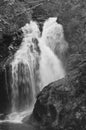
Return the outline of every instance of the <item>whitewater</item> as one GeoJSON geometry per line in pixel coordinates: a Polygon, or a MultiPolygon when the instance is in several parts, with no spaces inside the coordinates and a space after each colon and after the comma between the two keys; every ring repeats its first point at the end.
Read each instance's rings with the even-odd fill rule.
{"type": "Polygon", "coordinates": [[[64,77],[66,74],[64,67],[61,60],[60,60],[58,55],[56,53],[57,50],[60,54],[62,53],[66,50],[68,46],[67,42],[64,42],[64,33],[63,28],[61,24],[57,23],[57,19],[56,17],[52,18],[54,17],[47,19],[44,23],[42,32],[40,32],[38,24],[34,21],[30,21],[30,23],[28,23],[23,27],[21,28],[23,32],[23,37],[24,37],[19,49],[18,50],[15,54],[13,59],[10,63],[11,69],[11,79],[10,83],[11,91],[11,110],[10,114],[6,116],[6,118],[3,122],[8,121],[6,122],[22,123],[23,118],[30,115],[32,113],[36,99],[37,94],[46,86],[52,82],[53,82],[64,77]]]}

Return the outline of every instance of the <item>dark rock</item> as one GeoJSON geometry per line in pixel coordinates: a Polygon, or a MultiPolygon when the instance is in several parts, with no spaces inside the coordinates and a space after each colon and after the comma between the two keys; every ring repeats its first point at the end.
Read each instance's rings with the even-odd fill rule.
{"type": "Polygon", "coordinates": [[[2,71],[0,71],[0,113],[8,113],[6,112],[10,110],[8,110],[9,108],[9,100],[8,93],[8,89],[6,83],[7,85],[6,80],[6,71],[4,70],[2,71]]]}
{"type": "Polygon", "coordinates": [[[80,130],[84,130],[86,127],[86,89],[86,60],[84,59],[80,61],[76,60],[75,61],[75,66],[77,63],[77,67],[69,72],[65,78],[58,81],[52,83],[45,87],[40,93],[37,98],[37,101],[34,108],[33,112],[33,116],[35,119],[40,125],[42,127],[46,129],[51,129],[51,128],[55,130],[55,129],[62,130],[78,130],[80,127],[80,130]]]}

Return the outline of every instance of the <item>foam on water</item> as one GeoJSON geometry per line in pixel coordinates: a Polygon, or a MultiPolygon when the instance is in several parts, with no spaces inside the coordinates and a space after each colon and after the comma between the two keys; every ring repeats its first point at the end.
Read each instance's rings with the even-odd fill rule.
{"type": "Polygon", "coordinates": [[[34,48],[34,43],[31,41],[35,38],[38,38],[40,33],[39,30],[39,29],[36,23],[31,21],[30,24],[26,24],[22,29],[24,34],[24,38],[21,45],[19,49],[14,56],[14,60],[11,62],[12,70],[12,86],[11,84],[12,90],[12,113],[7,116],[7,120],[11,121],[12,122],[18,122],[18,123],[22,121],[22,120],[26,115],[30,115],[33,109],[35,101],[36,101],[36,94],[37,96],[36,89],[36,85],[34,72],[37,62],[36,62],[38,55],[37,51],[34,48]]]}
{"type": "Polygon", "coordinates": [[[48,18],[50,19],[46,20],[43,27],[42,36],[40,36],[41,32],[40,34],[39,28],[36,22],[31,21],[30,24],[26,24],[22,29],[23,33],[24,33],[24,37],[20,47],[18,51],[15,53],[14,58],[10,64],[12,68],[12,78],[11,83],[12,97],[12,109],[11,113],[7,116],[5,121],[20,123],[22,122],[22,119],[28,115],[30,115],[33,110],[34,105],[36,101],[36,96],[38,93],[40,91],[47,85],[52,82],[62,78],[66,75],[64,74],[66,74],[61,61],[55,53],[55,48],[57,48],[62,52],[67,44],[65,46],[62,41],[64,40],[63,28],[61,24],[59,24],[56,22],[57,18],[48,18]],[[38,42],[36,46],[36,43],[32,41],[34,41],[35,38],[38,42]],[[40,51],[40,53],[35,49],[38,47],[40,51]]]}
{"type": "Polygon", "coordinates": [[[40,41],[39,43],[41,44],[39,44],[41,52],[40,65],[40,70],[39,68],[41,80],[41,89],[45,86],[54,81],[62,78],[65,76],[65,71],[62,65],[62,62],[61,61],[55,53],[55,48],[59,48],[61,51],[62,47],[60,46],[63,46],[61,41],[63,40],[64,36],[63,32],[63,28],[61,24],[59,24],[56,22],[57,18],[50,18],[46,21],[45,22],[43,27],[42,38],[41,36],[40,41]]]}

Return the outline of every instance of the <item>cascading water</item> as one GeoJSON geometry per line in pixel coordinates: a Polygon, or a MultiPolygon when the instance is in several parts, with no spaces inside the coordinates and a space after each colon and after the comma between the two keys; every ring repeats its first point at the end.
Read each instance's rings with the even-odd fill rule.
{"type": "Polygon", "coordinates": [[[39,28],[35,27],[33,31],[33,28],[31,27],[38,26],[33,24],[35,23],[31,22],[30,25],[26,25],[23,29],[25,31],[26,31],[24,35],[25,35],[21,46],[19,50],[17,52],[14,57],[14,59],[11,64],[12,66],[12,110],[13,112],[18,110],[18,106],[20,110],[21,109],[24,107],[31,107],[35,100],[36,94],[36,89],[35,84],[36,84],[34,79],[35,75],[34,77],[34,71],[36,64],[37,54],[33,47],[34,47],[34,45],[32,41],[32,39],[37,38],[36,34],[34,34],[34,32],[37,33],[39,34],[39,31],[40,30],[35,30],[39,28]],[[36,32],[34,31],[38,31],[38,32],[36,32]],[[32,46],[32,51],[31,49],[32,46]]]}
{"type": "Polygon", "coordinates": [[[35,76],[36,76],[34,72],[36,68],[37,64],[38,53],[34,44],[36,38],[37,40],[40,34],[39,29],[36,23],[34,22],[30,22],[30,24],[26,24],[26,26],[22,28],[22,30],[24,34],[24,38],[21,45],[19,49],[14,56],[14,58],[12,62],[11,61],[12,71],[12,79],[11,83],[12,95],[12,113],[8,116],[10,120],[16,121],[15,120],[19,121],[27,115],[33,110],[33,108],[36,98],[37,92],[39,89],[36,84],[38,84],[35,81],[35,76]]]}
{"type": "Polygon", "coordinates": [[[44,23],[42,35],[40,36],[41,32],[40,34],[39,28],[36,22],[31,21],[30,24],[26,24],[22,29],[24,36],[22,43],[18,51],[15,53],[14,58],[10,64],[12,68],[12,75],[11,86],[12,94],[11,92],[12,102],[12,113],[6,118],[11,121],[16,121],[20,122],[23,118],[31,113],[33,109],[35,101],[36,101],[36,96],[38,93],[40,91],[47,85],[52,82],[59,79],[63,78],[65,75],[65,71],[60,60],[56,54],[55,53],[55,48],[59,48],[56,50],[60,50],[62,52],[64,48],[67,48],[67,44],[64,45],[62,41],[62,43],[60,42],[64,39],[63,30],[62,26],[56,22],[57,18],[50,18],[44,23]]]}
{"type": "Polygon", "coordinates": [[[59,48],[60,51],[62,51],[62,50],[65,45],[67,46],[67,42],[64,46],[62,41],[62,44],[61,42],[64,36],[63,35],[63,30],[62,25],[61,25],[56,22],[57,18],[49,18],[44,24],[43,29],[42,36],[39,41],[40,44],[39,45],[41,52],[40,65],[39,72],[40,70],[41,85],[41,89],[45,86],[54,81],[62,78],[65,76],[65,72],[61,62],[57,55],[55,53],[55,48],[59,48]]]}

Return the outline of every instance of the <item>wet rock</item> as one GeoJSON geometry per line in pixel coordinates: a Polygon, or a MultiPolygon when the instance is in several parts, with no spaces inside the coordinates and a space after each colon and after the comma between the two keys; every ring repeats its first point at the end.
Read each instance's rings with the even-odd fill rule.
{"type": "Polygon", "coordinates": [[[10,82],[11,80],[11,72],[10,74],[11,70],[9,69],[11,69],[10,65],[9,65],[12,60],[15,53],[18,49],[21,44],[22,40],[23,37],[22,32],[21,30],[18,31],[11,34],[3,34],[2,38],[0,42],[0,113],[9,113],[9,112],[11,108],[11,86],[10,88],[11,84],[10,82]]]}
{"type": "Polygon", "coordinates": [[[0,72],[0,113],[6,113],[8,111],[9,105],[9,101],[7,88],[6,83],[6,79],[5,75],[6,77],[5,73],[6,75],[5,70],[1,71],[0,72]]]}

